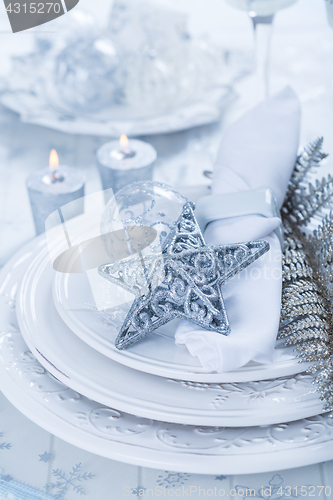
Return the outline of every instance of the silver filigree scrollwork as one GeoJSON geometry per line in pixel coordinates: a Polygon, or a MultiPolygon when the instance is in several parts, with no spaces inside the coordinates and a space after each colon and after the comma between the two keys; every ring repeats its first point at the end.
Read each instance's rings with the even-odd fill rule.
{"type": "MultiPolygon", "coordinates": [[[[123,349],[140,340],[159,327],[175,318],[186,319],[207,330],[227,335],[230,330],[221,292],[221,286],[233,276],[241,271],[269,250],[269,244],[265,241],[251,242],[239,244],[207,247],[194,214],[194,204],[186,203],[181,214],[176,223],[174,228],[165,241],[162,253],[164,274],[162,280],[159,267],[159,279],[151,280],[151,271],[154,266],[150,266],[144,276],[148,277],[146,287],[147,293],[135,299],[116,340],[117,349],[123,349]]],[[[124,268],[117,265],[110,264],[99,269],[100,274],[108,273],[108,279],[112,279],[118,273],[114,281],[125,288],[129,287],[129,282],[125,278],[124,268]],[[123,270],[119,277],[119,269],[123,270]]],[[[134,282],[140,292],[145,289],[140,284],[140,277],[134,282]]]]}

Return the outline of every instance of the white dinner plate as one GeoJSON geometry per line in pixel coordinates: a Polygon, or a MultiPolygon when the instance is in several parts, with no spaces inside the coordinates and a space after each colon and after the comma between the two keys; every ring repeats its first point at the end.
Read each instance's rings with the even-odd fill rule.
{"type": "Polygon", "coordinates": [[[265,381],[217,384],[195,383],[165,378],[137,371],[109,359],[96,351],[75,336],[59,317],[53,303],[51,291],[51,285],[54,272],[49,261],[47,249],[42,249],[36,256],[24,275],[17,297],[16,303],[18,323],[24,339],[35,356],[48,371],[71,388],[96,401],[136,415],[171,422],[205,426],[224,425],[232,427],[245,425],[250,426],[277,423],[312,416],[322,412],[322,405],[315,387],[312,383],[312,375],[304,374],[265,381]]]}
{"type": "Polygon", "coordinates": [[[54,277],[53,290],[54,303],[60,316],[70,329],[83,341],[107,357],[137,370],[165,377],[204,383],[239,382],[253,381],[292,375],[306,370],[310,364],[301,364],[295,355],[293,346],[283,347],[283,341],[277,341],[272,364],[262,364],[251,362],[245,366],[235,371],[220,373],[206,373],[196,357],[191,356],[186,347],[175,345],[174,334],[178,320],[173,320],[157,330],[140,342],[136,343],[125,350],[118,350],[115,346],[115,341],[130,306],[126,305],[105,311],[97,311],[91,289],[86,274],[72,274],[56,273],[54,277]]]}
{"type": "Polygon", "coordinates": [[[18,284],[32,258],[44,244],[42,236],[27,245],[10,260],[0,273],[0,388],[9,400],[25,415],[43,428],[74,445],[98,455],[132,464],[159,469],[205,474],[239,474],[256,473],[298,467],[333,459],[333,421],[327,414],[293,422],[267,426],[230,428],[220,427],[203,428],[189,425],[171,424],[138,417],[101,405],[82,396],[57,380],[35,359],[24,342],[17,328],[15,309],[15,295],[18,284]]]}

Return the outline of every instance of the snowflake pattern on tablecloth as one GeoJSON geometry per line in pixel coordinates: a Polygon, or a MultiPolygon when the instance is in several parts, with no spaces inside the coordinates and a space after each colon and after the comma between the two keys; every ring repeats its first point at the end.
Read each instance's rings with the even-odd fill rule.
{"type": "Polygon", "coordinates": [[[55,482],[51,482],[45,485],[46,492],[56,496],[54,498],[60,499],[64,498],[64,494],[68,491],[72,491],[81,495],[85,495],[86,493],[82,484],[85,481],[92,479],[96,476],[91,473],[86,472],[82,472],[82,464],[80,463],[72,467],[71,471],[67,473],[59,469],[52,470],[52,475],[55,479],[55,482]]]}
{"type": "Polygon", "coordinates": [[[237,496],[240,500],[249,500],[247,498],[277,500],[284,500],[304,497],[309,495],[314,487],[311,485],[306,485],[294,486],[284,485],[284,480],[280,474],[275,474],[268,483],[268,485],[263,486],[257,490],[253,487],[238,485],[235,488],[237,496]]]}
{"type": "Polygon", "coordinates": [[[46,463],[52,459],[52,454],[45,451],[44,453],[39,455],[40,458],[39,461],[44,462],[46,463]]]}
{"type": "MultiPolygon", "coordinates": [[[[0,450],[8,450],[12,447],[11,443],[1,442],[0,443],[0,450]]],[[[0,440],[3,436],[3,432],[0,432],[0,440]]]]}
{"type": "Polygon", "coordinates": [[[2,474],[2,469],[0,469],[0,481],[3,482],[8,482],[12,480],[11,476],[7,474],[7,475],[2,474]]]}
{"type": "Polygon", "coordinates": [[[227,476],[221,475],[217,476],[215,476],[215,480],[223,481],[223,480],[227,479],[227,476]]]}
{"type": "Polygon", "coordinates": [[[167,471],[165,471],[165,476],[161,475],[157,477],[159,478],[156,482],[161,486],[165,488],[174,487],[182,485],[191,477],[191,474],[185,473],[174,473],[167,471]]]}

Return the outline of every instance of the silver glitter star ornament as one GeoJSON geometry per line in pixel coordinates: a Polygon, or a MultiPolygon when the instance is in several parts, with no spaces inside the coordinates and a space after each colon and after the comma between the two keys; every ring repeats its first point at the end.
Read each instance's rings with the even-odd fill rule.
{"type": "MultiPolygon", "coordinates": [[[[174,227],[164,244],[162,255],[164,266],[164,279],[156,286],[151,286],[152,281],[148,281],[147,293],[135,299],[118,335],[115,345],[119,349],[123,349],[142,339],[159,327],[176,318],[185,319],[207,330],[227,335],[231,332],[221,292],[221,286],[233,276],[241,271],[269,250],[269,244],[265,241],[250,242],[239,244],[216,246],[207,246],[195,217],[193,203],[186,203],[181,214],[174,227]]],[[[100,266],[99,271],[101,275],[125,288],[129,286],[124,277],[134,274],[128,272],[128,266],[132,266],[133,271],[133,263],[128,262],[100,266]],[[119,279],[119,266],[123,266],[121,270],[119,279]]],[[[146,273],[147,279],[150,280],[149,273],[146,273]]]]}

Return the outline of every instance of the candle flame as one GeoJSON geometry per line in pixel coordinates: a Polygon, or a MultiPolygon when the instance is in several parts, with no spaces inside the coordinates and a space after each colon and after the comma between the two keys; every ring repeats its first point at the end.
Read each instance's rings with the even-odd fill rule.
{"type": "Polygon", "coordinates": [[[55,149],[52,149],[50,155],[49,160],[49,164],[51,171],[59,166],[59,158],[57,153],[55,149]]]}
{"type": "Polygon", "coordinates": [[[124,134],[122,134],[119,141],[120,147],[127,147],[129,143],[128,137],[124,134]]]}

